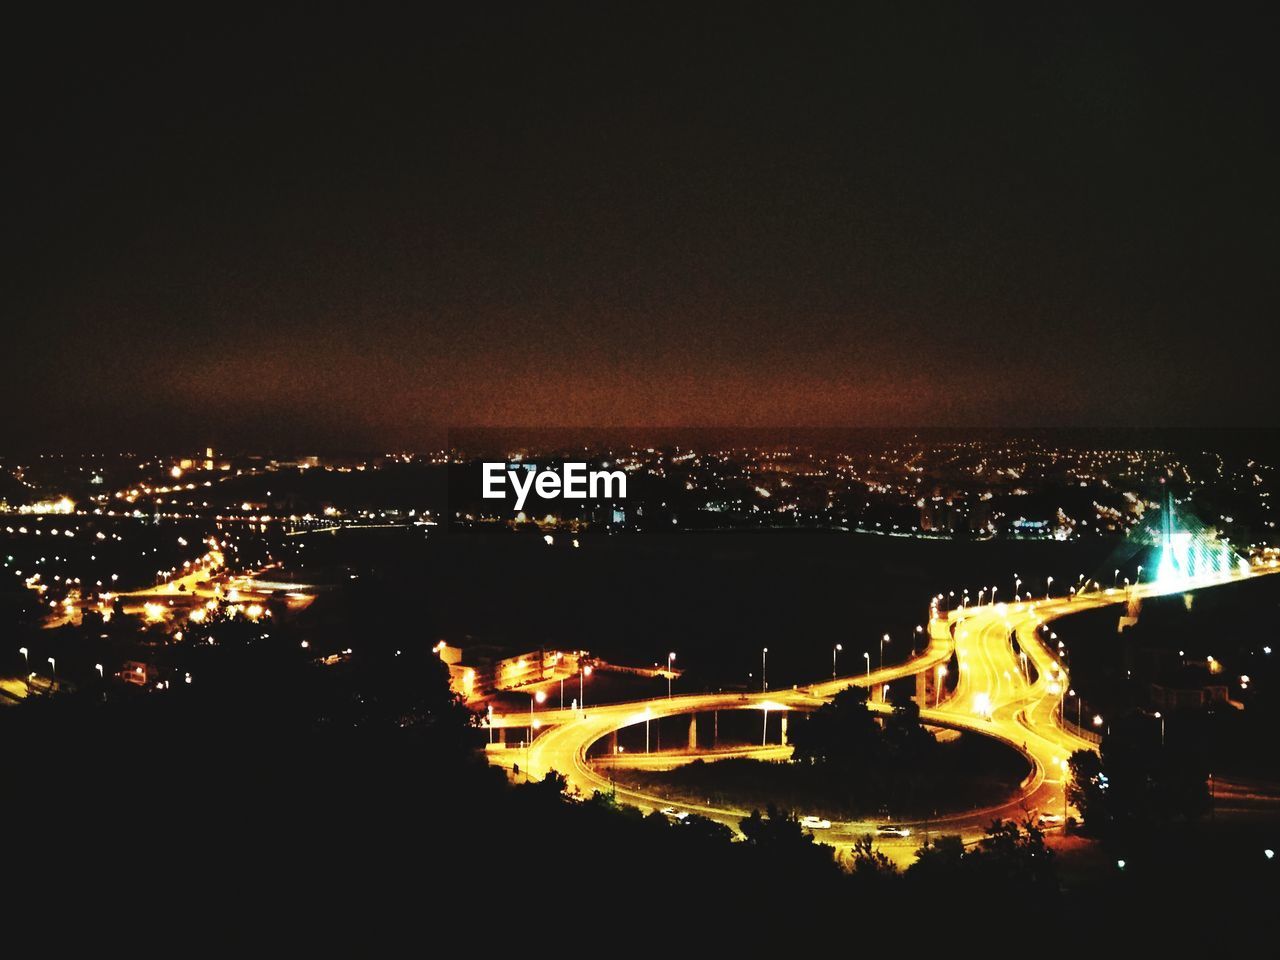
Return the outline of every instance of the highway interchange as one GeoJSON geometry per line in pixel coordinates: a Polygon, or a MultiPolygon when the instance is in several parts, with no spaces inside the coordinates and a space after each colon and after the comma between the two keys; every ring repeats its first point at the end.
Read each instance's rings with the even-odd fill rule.
{"type": "MultiPolygon", "coordinates": [[[[928,671],[935,678],[954,652],[959,670],[953,690],[922,707],[921,720],[929,725],[972,732],[999,740],[1024,755],[1032,771],[1006,803],[982,809],[947,814],[926,824],[910,823],[912,837],[881,837],[879,844],[892,858],[905,861],[918,846],[924,829],[959,835],[968,842],[979,838],[993,819],[1066,814],[1064,771],[1067,759],[1074,750],[1097,748],[1060,722],[1060,708],[1070,684],[1049,625],[1055,619],[1081,611],[1164,594],[1208,587],[1267,572],[1260,569],[1170,584],[1151,584],[1058,598],[964,607],[934,617],[929,624],[927,648],[904,662],[865,673],[784,690],[680,695],[575,710],[539,709],[534,739],[523,750],[492,751],[491,760],[509,767],[520,763],[523,777],[538,779],[554,769],[565,776],[570,787],[589,797],[593,791],[614,789],[605,766],[587,758],[592,745],[616,730],[660,717],[734,709],[779,711],[812,710],[851,684],[871,688],[928,671]],[[1021,653],[1016,652],[1010,636],[1016,637],[1021,653]]],[[[668,808],[700,814],[733,827],[750,811],[717,806],[681,803],[617,785],[617,799],[647,811],[668,808]]],[[[874,831],[879,821],[834,822],[821,839],[842,848],[857,837],[874,831]]],[[[494,727],[529,728],[528,712],[490,718],[494,727]]],[[[733,753],[765,759],[784,759],[788,748],[776,745],[733,753]]],[[[661,754],[665,767],[694,759],[698,754],[661,754]]],[[[872,700],[870,709],[885,712],[893,706],[872,700]]]]}

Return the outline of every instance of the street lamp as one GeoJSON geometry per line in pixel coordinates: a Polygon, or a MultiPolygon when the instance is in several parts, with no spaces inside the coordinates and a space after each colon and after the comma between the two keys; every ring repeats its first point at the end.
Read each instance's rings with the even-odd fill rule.
{"type": "Polygon", "coordinates": [[[531,695],[530,712],[530,726],[529,735],[526,747],[526,762],[525,777],[527,782],[529,779],[529,766],[531,758],[531,745],[537,725],[534,715],[536,705],[545,702],[546,696],[544,691],[540,690],[531,695]]]}
{"type": "Polygon", "coordinates": [[[1052,576],[1048,576],[1046,582],[1046,600],[1050,599],[1051,591],[1051,587],[1054,579],[1052,576]]]}
{"type": "Polygon", "coordinates": [[[880,640],[880,649],[879,668],[883,671],[884,648],[884,644],[890,640],[889,634],[885,633],[880,640]]]}
{"type": "Polygon", "coordinates": [[[1140,584],[1141,573],[1143,569],[1143,565],[1138,565],[1137,568],[1135,581],[1135,585],[1140,584]]]}
{"type": "Polygon", "coordinates": [[[943,679],[947,676],[948,670],[946,664],[940,664],[936,669],[935,692],[935,710],[938,706],[940,701],[940,695],[943,679]]]}
{"type": "Polygon", "coordinates": [[[668,698],[670,699],[672,695],[673,662],[676,656],[675,652],[670,652],[668,655],[667,677],[668,681],[668,698]]]}
{"type": "Polygon", "coordinates": [[[1160,711],[1156,711],[1154,714],[1155,718],[1160,720],[1161,741],[1161,745],[1163,748],[1165,741],[1165,719],[1160,711]]]}
{"type": "Polygon", "coordinates": [[[864,657],[866,664],[866,673],[868,684],[868,689],[870,692],[870,676],[871,672],[870,663],[870,657],[869,652],[864,652],[864,657]]]}
{"type": "Polygon", "coordinates": [[[19,652],[24,656],[24,660],[26,663],[26,665],[29,669],[29,650],[24,646],[19,648],[19,652]]]}
{"type": "Polygon", "coordinates": [[[764,647],[762,651],[762,690],[767,692],[767,658],[768,648],[764,647]]]}
{"type": "MultiPolygon", "coordinates": [[[[563,711],[564,705],[564,676],[560,676],[559,707],[563,711]]],[[[556,665],[554,669],[558,672],[560,665],[564,658],[563,652],[556,652],[554,661],[556,665]]]]}
{"type": "Polygon", "coordinates": [[[832,676],[834,680],[837,675],[837,654],[843,650],[842,644],[836,643],[833,648],[832,663],[833,663],[832,670],[832,676]]]}
{"type": "Polygon", "coordinates": [[[101,680],[104,678],[104,672],[103,665],[100,663],[95,664],[95,668],[99,674],[101,680]]]}
{"type": "Polygon", "coordinates": [[[1119,568],[1116,568],[1113,574],[1113,589],[1118,586],[1119,568]]]}
{"type": "Polygon", "coordinates": [[[492,745],[493,741],[493,707],[491,703],[487,707],[487,724],[489,728],[488,735],[489,744],[492,745]]]}
{"type": "Polygon", "coordinates": [[[580,671],[580,692],[579,703],[585,711],[585,676],[591,675],[593,668],[589,664],[582,667],[580,671]]]}

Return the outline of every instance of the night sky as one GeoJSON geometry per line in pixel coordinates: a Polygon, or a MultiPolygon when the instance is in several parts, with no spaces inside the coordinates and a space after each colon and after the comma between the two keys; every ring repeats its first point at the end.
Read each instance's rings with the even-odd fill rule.
{"type": "Polygon", "coordinates": [[[206,6],[203,20],[172,6],[137,15],[72,12],[7,23],[4,62],[6,199],[0,450],[256,446],[362,449],[428,446],[452,425],[1265,425],[1274,422],[1275,355],[1263,345],[1275,322],[1278,149],[1271,80],[1277,22],[1203,6],[1185,15],[1165,5],[1118,13],[1113,5],[940,4],[871,14],[736,4],[541,5],[471,15],[343,16],[318,3],[264,12],[206,6]]]}

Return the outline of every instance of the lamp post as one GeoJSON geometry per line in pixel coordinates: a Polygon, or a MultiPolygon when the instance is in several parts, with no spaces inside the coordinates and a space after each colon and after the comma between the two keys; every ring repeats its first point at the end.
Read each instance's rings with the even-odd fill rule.
{"type": "Polygon", "coordinates": [[[868,690],[870,693],[870,677],[871,673],[869,652],[864,652],[864,659],[866,663],[866,673],[868,690]]]}
{"type": "Polygon", "coordinates": [[[579,701],[581,706],[585,711],[585,676],[590,675],[593,669],[591,665],[584,665],[580,671],[580,694],[579,701]]]}
{"type": "Polygon", "coordinates": [[[1062,771],[1063,799],[1063,823],[1065,831],[1068,812],[1068,793],[1069,763],[1067,759],[1059,757],[1058,762],[1062,771]]]}
{"type": "Polygon", "coordinates": [[[938,706],[940,701],[940,696],[943,680],[947,675],[948,671],[946,664],[941,664],[936,668],[935,691],[935,710],[938,706]]]}
{"type": "Polygon", "coordinates": [[[1160,729],[1161,745],[1163,748],[1165,741],[1165,719],[1160,711],[1156,711],[1153,716],[1160,721],[1160,729]]]}
{"type": "Polygon", "coordinates": [[[1050,575],[1046,580],[1046,601],[1050,598],[1051,593],[1051,589],[1054,578],[1050,575]]]}
{"type": "Polygon", "coordinates": [[[843,650],[842,644],[836,643],[833,648],[832,659],[832,678],[835,679],[837,675],[837,654],[843,650]]]}
{"type": "Polygon", "coordinates": [[[673,662],[676,656],[675,652],[669,652],[667,660],[668,697],[670,700],[672,696],[673,662]]]}
{"type": "Polygon", "coordinates": [[[883,671],[884,663],[883,664],[884,657],[884,644],[890,640],[889,634],[885,633],[880,640],[880,647],[879,668],[883,671]]]}
{"type": "Polygon", "coordinates": [[[56,663],[55,658],[49,656],[48,661],[51,668],[51,678],[50,689],[53,690],[56,686],[56,663]]]}
{"type": "Polygon", "coordinates": [[[762,651],[762,691],[767,691],[767,660],[768,648],[764,647],[762,651]]]}
{"type": "Polygon", "coordinates": [[[536,704],[544,703],[547,695],[542,691],[538,691],[531,695],[530,714],[530,726],[529,735],[526,747],[526,762],[525,777],[527,782],[529,779],[529,766],[531,758],[531,745],[534,735],[537,722],[534,716],[536,704]]]}
{"type": "Polygon", "coordinates": [[[487,723],[489,728],[488,733],[488,741],[491,746],[493,742],[493,707],[491,703],[487,707],[487,723]]]}
{"type": "Polygon", "coordinates": [[[1138,565],[1136,571],[1135,586],[1140,584],[1141,573],[1143,569],[1143,565],[1138,565]]]}

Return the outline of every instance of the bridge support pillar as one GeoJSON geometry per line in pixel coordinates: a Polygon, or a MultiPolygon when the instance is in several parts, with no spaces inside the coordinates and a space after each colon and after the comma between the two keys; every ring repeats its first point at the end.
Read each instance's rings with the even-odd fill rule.
{"type": "Polygon", "coordinates": [[[688,738],[688,750],[691,752],[696,752],[698,748],[697,735],[697,715],[695,713],[690,715],[689,721],[688,738]]]}
{"type": "Polygon", "coordinates": [[[884,685],[881,683],[876,683],[871,687],[870,694],[870,698],[871,702],[879,704],[884,702],[884,685]]]}
{"type": "Polygon", "coordinates": [[[781,724],[780,743],[782,746],[786,746],[788,742],[788,714],[783,711],[781,718],[781,724]]]}
{"type": "Polygon", "coordinates": [[[929,671],[924,670],[917,673],[915,677],[915,703],[922,709],[926,707],[928,703],[928,677],[929,671]]]}
{"type": "Polygon", "coordinates": [[[610,732],[608,740],[608,751],[610,755],[616,755],[618,751],[618,744],[617,731],[614,730],[610,732]]]}
{"type": "Polygon", "coordinates": [[[507,731],[507,727],[499,727],[497,730],[497,742],[505,746],[507,738],[506,735],[507,731]]]}

